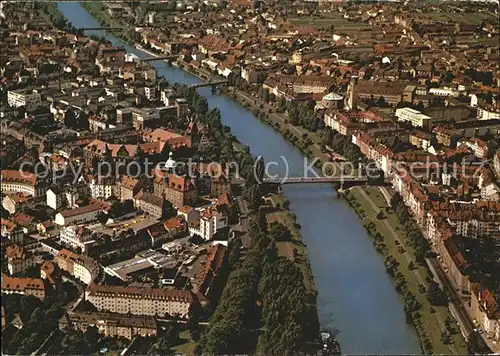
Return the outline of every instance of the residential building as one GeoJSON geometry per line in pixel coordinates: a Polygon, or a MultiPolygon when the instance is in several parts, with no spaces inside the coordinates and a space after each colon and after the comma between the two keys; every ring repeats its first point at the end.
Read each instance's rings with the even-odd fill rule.
{"type": "Polygon", "coordinates": [[[62,190],[58,187],[52,187],[47,190],[46,195],[46,202],[49,207],[57,211],[62,206],[63,202],[63,194],[62,190]]]}
{"type": "Polygon", "coordinates": [[[211,206],[203,211],[200,218],[199,225],[195,224],[190,227],[190,235],[198,234],[205,240],[210,240],[213,238],[217,231],[228,226],[228,217],[226,212],[216,206],[211,206]]]}
{"type": "Polygon", "coordinates": [[[143,211],[148,214],[155,217],[161,217],[162,215],[163,202],[163,198],[150,193],[140,192],[134,199],[134,204],[137,209],[143,211]]]}
{"type": "Polygon", "coordinates": [[[493,161],[493,167],[495,172],[497,176],[500,176],[500,151],[497,151],[494,156],[493,161]]]}
{"type": "Polygon", "coordinates": [[[383,100],[390,105],[395,106],[403,100],[403,94],[406,84],[401,81],[386,82],[378,81],[370,81],[358,79],[359,80],[351,80],[348,92],[349,103],[348,107],[352,109],[357,107],[357,99],[366,100],[377,100],[381,97],[385,99],[383,100]]]}
{"type": "MultiPolygon", "coordinates": [[[[186,228],[187,226],[185,221],[181,219],[177,216],[164,221],[163,225],[168,234],[168,238],[173,239],[180,237],[186,234],[186,228]]],[[[159,241],[157,242],[161,242],[163,241],[159,241]]]]}
{"type": "Polygon", "coordinates": [[[7,101],[9,106],[17,108],[20,107],[33,107],[41,103],[41,97],[40,93],[35,92],[31,92],[27,90],[9,90],[7,93],[7,101]]]}
{"type": "Polygon", "coordinates": [[[489,152],[488,143],[476,137],[472,137],[470,138],[466,138],[459,140],[458,145],[462,144],[469,148],[474,152],[475,156],[479,158],[484,159],[488,158],[489,152]]]}
{"type": "Polygon", "coordinates": [[[24,193],[12,193],[4,196],[2,203],[3,208],[9,212],[11,214],[13,214],[24,206],[25,206],[29,205],[31,200],[29,196],[24,193]]]}
{"type": "Polygon", "coordinates": [[[187,205],[182,207],[177,210],[177,215],[182,218],[189,224],[197,220],[199,220],[200,216],[200,215],[199,211],[190,206],[187,205]]]}
{"type": "Polygon", "coordinates": [[[500,108],[492,106],[480,105],[482,106],[478,106],[477,111],[477,118],[480,120],[495,120],[493,119],[499,120],[500,118],[500,108]]]}
{"type": "Polygon", "coordinates": [[[10,220],[2,218],[1,221],[1,236],[6,238],[10,240],[11,243],[19,243],[23,241],[24,239],[24,231],[21,226],[10,220]]]}
{"type": "Polygon", "coordinates": [[[55,285],[61,282],[59,271],[56,267],[55,263],[54,262],[49,260],[45,260],[40,266],[40,275],[42,279],[44,279],[48,280],[51,285],[55,285]]]}
{"type": "Polygon", "coordinates": [[[400,122],[409,122],[415,127],[420,127],[426,129],[430,128],[432,118],[426,115],[425,115],[418,111],[411,108],[397,108],[396,111],[396,116],[400,122]]]}
{"type": "Polygon", "coordinates": [[[432,88],[430,89],[429,90],[429,94],[432,95],[448,97],[449,96],[454,97],[458,97],[460,94],[460,92],[451,88],[432,88]]]}
{"type": "Polygon", "coordinates": [[[497,342],[500,342],[500,307],[494,294],[490,289],[477,285],[472,288],[471,299],[471,310],[481,330],[483,330],[488,338],[497,342]]]}
{"type": "Polygon", "coordinates": [[[73,248],[79,248],[82,252],[86,252],[88,244],[93,241],[93,237],[91,231],[87,229],[84,225],[71,225],[65,226],[60,230],[60,242],[65,245],[70,246],[73,248]]]}
{"type": "Polygon", "coordinates": [[[470,282],[466,274],[468,264],[464,257],[463,248],[463,242],[459,236],[447,234],[437,240],[437,249],[441,257],[441,262],[449,276],[450,276],[456,288],[462,292],[466,293],[470,293],[470,282]]]}
{"type": "Polygon", "coordinates": [[[65,249],[63,249],[55,256],[54,261],[58,265],[61,270],[68,272],[68,273],[81,281],[86,284],[91,284],[94,280],[100,273],[100,267],[99,263],[87,256],[77,254],[65,249]]]}
{"type": "Polygon", "coordinates": [[[36,278],[32,278],[12,277],[2,274],[1,283],[1,295],[15,294],[28,295],[32,295],[42,300],[46,297],[46,289],[43,280],[36,278]]]}
{"type": "Polygon", "coordinates": [[[128,176],[123,176],[123,177],[120,184],[120,188],[121,192],[120,197],[121,201],[130,200],[134,199],[135,196],[140,192],[143,187],[143,183],[137,179],[132,178],[128,176]]]}
{"type": "Polygon", "coordinates": [[[71,224],[80,224],[97,220],[98,213],[109,210],[110,206],[106,206],[99,202],[95,202],[88,205],[83,206],[75,209],[65,210],[57,213],[55,219],[55,223],[62,226],[67,226],[71,224]]]}
{"type": "Polygon", "coordinates": [[[42,188],[37,185],[37,180],[36,175],[32,173],[15,170],[1,170],[1,187],[2,193],[23,193],[29,196],[42,196],[45,192],[42,188]]]}
{"type": "Polygon", "coordinates": [[[112,196],[119,197],[121,196],[121,186],[116,183],[114,178],[109,178],[105,179],[100,177],[96,179],[96,178],[92,177],[88,185],[89,185],[91,196],[93,198],[98,198],[107,199],[112,196]]]}
{"type": "Polygon", "coordinates": [[[155,178],[155,192],[162,192],[159,194],[165,194],[165,198],[172,203],[173,207],[181,207],[185,205],[194,205],[197,199],[197,189],[192,179],[188,177],[183,177],[172,174],[170,174],[165,178],[155,178]]]}
{"type": "Polygon", "coordinates": [[[101,285],[91,284],[85,292],[85,299],[93,304],[100,311],[107,311],[122,314],[159,316],[158,317],[178,316],[182,318],[187,318],[190,306],[195,301],[195,296],[189,291],[149,288],[127,287],[107,285],[101,285]]]}
{"type": "Polygon", "coordinates": [[[72,329],[84,332],[90,327],[97,327],[99,333],[107,337],[114,337],[125,338],[132,341],[136,336],[151,337],[157,336],[157,325],[154,317],[148,316],[123,315],[103,312],[68,312],[60,319],[59,328],[62,330],[72,329]]]}
{"type": "Polygon", "coordinates": [[[263,67],[251,66],[246,66],[241,69],[241,77],[249,83],[253,84],[254,83],[260,82],[263,78],[265,78],[267,71],[267,69],[263,67]]]}
{"type": "Polygon", "coordinates": [[[224,270],[227,266],[227,247],[221,244],[216,244],[211,246],[209,251],[207,260],[203,266],[197,277],[197,283],[196,292],[208,297],[213,293],[217,293],[221,287],[220,282],[221,275],[223,275],[224,270]]]}
{"type": "Polygon", "coordinates": [[[35,259],[32,253],[23,247],[19,245],[12,245],[6,247],[6,255],[8,262],[8,270],[11,275],[24,274],[30,268],[36,265],[35,259]]]}

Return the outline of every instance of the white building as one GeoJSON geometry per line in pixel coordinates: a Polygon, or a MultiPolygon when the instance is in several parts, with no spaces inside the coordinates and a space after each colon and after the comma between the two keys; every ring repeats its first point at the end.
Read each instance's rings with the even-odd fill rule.
{"type": "Polygon", "coordinates": [[[2,193],[6,194],[11,193],[23,193],[29,196],[42,196],[45,192],[42,187],[37,187],[37,179],[35,174],[26,172],[22,172],[18,170],[1,170],[1,189],[2,193]]]}
{"type": "Polygon", "coordinates": [[[194,227],[190,227],[190,235],[198,234],[205,240],[211,240],[218,230],[222,229],[228,225],[228,219],[227,215],[221,212],[217,211],[216,207],[211,207],[202,212],[200,220],[199,228],[194,227]]]}
{"type": "Polygon", "coordinates": [[[12,107],[16,107],[26,106],[24,107],[34,106],[41,103],[41,94],[34,92],[29,92],[25,90],[16,90],[12,91],[8,91],[7,97],[8,105],[12,107]]]}
{"type": "Polygon", "coordinates": [[[63,194],[66,203],[69,208],[73,208],[78,207],[77,202],[80,196],[77,190],[77,189],[68,188],[67,190],[66,188],[63,194]]]}
{"type": "Polygon", "coordinates": [[[500,151],[499,151],[495,153],[493,161],[493,166],[496,173],[496,174],[500,176],[500,151]]]}
{"type": "Polygon", "coordinates": [[[90,267],[78,260],[74,262],[74,277],[86,284],[89,285],[95,277],[92,272],[94,271],[90,268],[90,267]]]}
{"type": "Polygon", "coordinates": [[[492,107],[488,108],[479,106],[477,108],[477,118],[480,120],[489,120],[500,119],[500,111],[492,107]]]}
{"type": "Polygon", "coordinates": [[[128,287],[91,284],[85,292],[85,299],[95,305],[99,311],[107,311],[121,314],[144,315],[155,315],[159,317],[177,316],[182,317],[188,317],[189,309],[195,298],[191,291],[177,290],[148,288],[128,287]]]}
{"type": "Polygon", "coordinates": [[[81,224],[96,220],[99,212],[103,212],[103,208],[100,203],[96,203],[88,205],[75,209],[65,210],[57,214],[55,218],[55,224],[63,226],[67,226],[71,224],[81,224]]]}
{"type": "Polygon", "coordinates": [[[85,243],[93,240],[92,233],[83,226],[75,225],[71,225],[65,227],[61,229],[59,237],[62,244],[70,246],[74,248],[79,248],[83,251],[85,251],[85,243]]]}
{"type": "Polygon", "coordinates": [[[460,94],[461,93],[457,90],[456,90],[449,88],[432,88],[429,90],[429,94],[432,95],[447,97],[448,96],[454,97],[458,97],[460,94]]]}
{"type": "Polygon", "coordinates": [[[104,181],[102,182],[95,179],[92,179],[89,184],[89,188],[91,193],[91,197],[94,198],[102,198],[107,199],[111,197],[112,195],[116,195],[114,191],[120,188],[118,187],[117,189],[117,185],[113,182],[108,181],[104,181]]]}
{"type": "Polygon", "coordinates": [[[49,188],[46,193],[46,202],[49,207],[57,211],[62,205],[63,201],[63,196],[61,190],[58,188],[49,188]]]}
{"type": "Polygon", "coordinates": [[[481,189],[481,199],[483,200],[498,201],[500,198],[500,189],[496,183],[492,182],[483,186],[481,189]]]}
{"type": "Polygon", "coordinates": [[[145,87],[144,89],[145,97],[150,101],[154,101],[156,98],[156,89],[153,85],[152,87],[145,87]]]}
{"type": "Polygon", "coordinates": [[[99,275],[101,268],[100,264],[96,261],[87,256],[77,254],[65,249],[59,251],[54,260],[58,265],[60,269],[66,271],[70,274],[81,281],[86,284],[91,284],[95,278],[99,275]]]}
{"type": "Polygon", "coordinates": [[[418,111],[411,108],[397,108],[396,111],[396,116],[400,122],[409,122],[415,127],[429,128],[432,118],[426,115],[425,115],[418,111]]]}

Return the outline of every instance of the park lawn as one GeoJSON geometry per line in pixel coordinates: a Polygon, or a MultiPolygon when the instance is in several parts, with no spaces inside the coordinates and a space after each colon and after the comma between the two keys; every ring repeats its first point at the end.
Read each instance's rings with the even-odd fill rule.
{"type": "MultiPolygon", "coordinates": [[[[451,335],[452,345],[444,345],[441,339],[442,330],[437,317],[438,314],[443,322],[451,315],[447,307],[438,307],[434,306],[435,313],[431,313],[431,305],[428,300],[426,292],[420,293],[420,283],[415,274],[415,272],[420,274],[425,282],[428,273],[426,268],[420,266],[414,261],[415,268],[413,271],[408,268],[408,261],[400,250],[401,246],[398,246],[383,221],[376,217],[377,213],[364,198],[358,190],[364,189],[377,206],[383,211],[387,219],[396,232],[403,231],[403,227],[399,223],[395,214],[391,210],[388,214],[385,209],[389,206],[377,187],[356,187],[351,189],[351,193],[360,205],[364,212],[366,222],[372,221],[375,225],[377,229],[383,236],[387,254],[396,258],[399,263],[398,271],[402,273],[407,283],[409,289],[416,297],[422,306],[420,311],[423,328],[431,341],[433,346],[433,352],[437,354],[448,354],[455,351],[459,354],[466,354],[467,350],[465,342],[457,327],[455,327],[456,333],[451,335]]],[[[401,242],[408,253],[412,258],[414,255],[414,251],[409,245],[404,234],[398,234],[401,242]]]]}
{"type": "MultiPolygon", "coordinates": [[[[302,237],[299,229],[295,226],[294,221],[288,210],[276,210],[276,211],[266,214],[266,219],[269,227],[272,222],[279,221],[290,229],[292,236],[292,240],[288,242],[276,242],[276,248],[277,246],[279,256],[286,257],[296,263],[298,267],[302,270],[304,278],[304,283],[308,291],[314,291],[315,288],[311,271],[309,267],[307,251],[302,241],[302,237]]],[[[284,196],[277,194],[270,194],[269,197],[275,208],[278,204],[282,209],[286,199],[284,196]]]]}
{"type": "Polygon", "coordinates": [[[196,345],[196,343],[193,339],[192,341],[189,330],[184,330],[179,333],[179,336],[182,341],[182,342],[174,347],[175,354],[192,355],[194,354],[194,349],[196,345]]]}

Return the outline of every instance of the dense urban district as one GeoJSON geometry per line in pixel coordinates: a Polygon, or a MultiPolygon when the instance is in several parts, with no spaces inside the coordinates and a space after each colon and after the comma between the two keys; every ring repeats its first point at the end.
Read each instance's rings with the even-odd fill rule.
{"type": "Polygon", "coordinates": [[[299,224],[279,186],[284,182],[266,181],[266,160],[255,157],[222,122],[219,109],[210,107],[197,88],[204,85],[235,100],[281,134],[314,162],[323,175],[348,174],[336,186],[339,195],[359,216],[404,302],[404,311],[418,334],[423,353],[459,354],[500,351],[500,80],[498,3],[440,2],[386,2],[205,0],[199,1],[83,2],[83,7],[100,21],[102,28],[76,29],[64,17],[54,2],[1,2],[0,96],[2,221],[2,352],[9,354],[234,354],[253,353],[269,355],[337,354],[341,351],[330,330],[321,329],[316,304],[317,292],[299,224]],[[202,85],[181,85],[157,74],[153,61],[165,61],[201,78],[202,85]],[[108,30],[129,44],[152,55],[143,59],[87,31],[108,30]]]}

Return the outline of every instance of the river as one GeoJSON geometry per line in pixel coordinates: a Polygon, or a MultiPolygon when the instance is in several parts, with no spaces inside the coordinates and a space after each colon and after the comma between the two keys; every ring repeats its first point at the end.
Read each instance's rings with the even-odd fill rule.
{"type": "MultiPolygon", "coordinates": [[[[306,244],[318,293],[318,312],[322,327],[336,328],[339,332],[337,338],[341,345],[343,353],[356,354],[422,354],[415,328],[407,322],[403,308],[403,299],[396,293],[392,281],[386,272],[383,259],[376,251],[360,220],[345,202],[336,198],[336,193],[330,184],[284,185],[284,193],[290,202],[290,206],[302,228],[303,239],[306,244]]],[[[224,124],[229,126],[239,141],[250,147],[252,154],[264,156],[266,162],[273,161],[281,163],[277,170],[283,173],[286,169],[281,158],[286,156],[290,177],[303,172],[304,158],[300,152],[291,145],[270,127],[258,121],[254,115],[227,96],[212,94],[210,88],[201,88],[199,92],[207,98],[210,107],[219,107],[224,124]]],[[[59,2],[58,7],[76,28],[101,26],[78,2],[59,2]]],[[[201,82],[198,78],[178,68],[168,66],[164,61],[152,61],[159,74],[165,76],[169,82],[191,84],[201,82]]],[[[149,55],[126,44],[112,35],[107,33],[106,38],[114,44],[125,47],[127,51],[144,58],[149,55]]],[[[104,31],[89,31],[89,34],[104,36],[104,31]]]]}

